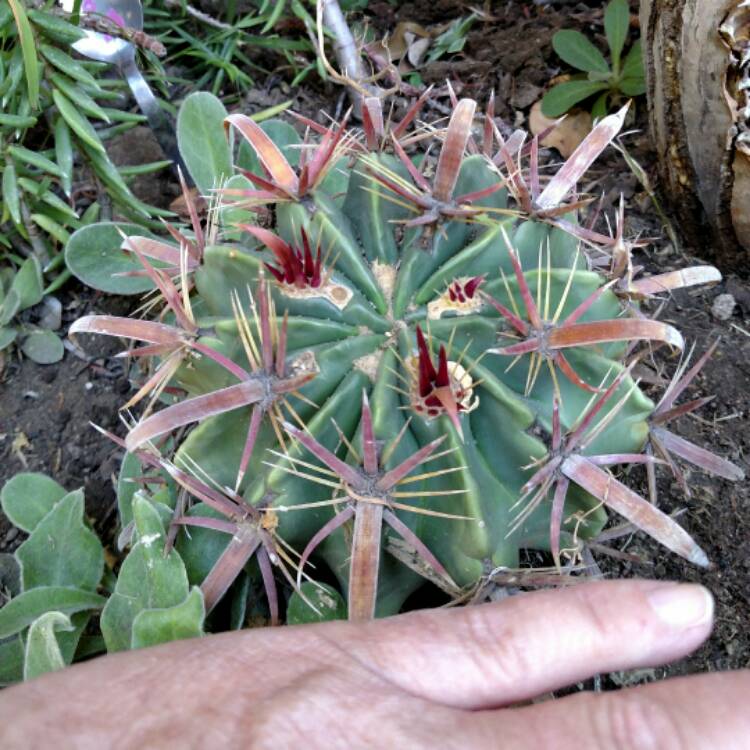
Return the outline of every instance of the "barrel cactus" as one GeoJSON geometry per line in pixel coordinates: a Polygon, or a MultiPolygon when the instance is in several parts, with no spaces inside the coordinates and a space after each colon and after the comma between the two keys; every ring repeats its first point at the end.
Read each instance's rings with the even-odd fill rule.
{"type": "MultiPolygon", "coordinates": [[[[206,222],[186,189],[186,226],[170,227],[170,240],[125,235],[117,252],[138,259],[140,279],[152,288],[146,304],[151,320],[88,315],[74,323],[72,334],[102,333],[144,342],[127,350],[139,367],[140,388],[126,406],[146,405],[121,444],[127,452],[119,485],[123,547],[156,538],[183,561],[190,583],[201,588],[205,610],[239,628],[253,610],[279,622],[286,604],[276,582],[279,576],[320,615],[339,589],[345,595],[351,620],[396,613],[427,579],[456,598],[472,591],[494,571],[518,568],[524,549],[550,552],[547,574],[574,569],[606,524],[608,508],[698,565],[708,565],[706,555],[677,522],[616,479],[611,467],[637,462],[652,470],[682,457],[729,478],[739,478],[740,469],[668,433],[665,422],[697,405],[674,406],[695,371],[683,360],[675,380],[657,408],[632,376],[637,346],[684,347],[678,330],[644,315],[640,300],[684,285],[718,280],[716,269],[700,267],[661,276],[638,277],[620,213],[610,235],[578,222],[587,199],[576,191],[585,171],[620,131],[626,110],[603,119],[568,161],[553,174],[540,170],[538,140],[518,131],[505,140],[496,125],[491,106],[481,115],[472,99],[454,100],[450,119],[430,126],[417,120],[424,96],[397,122],[389,121],[379,99],[364,100],[361,129],[344,120],[327,128],[308,120],[255,122],[200,94],[184,103],[178,136],[191,175],[209,205],[206,222]],[[155,508],[164,533],[152,529],[155,508]]],[[[101,616],[105,638],[123,624],[109,603],[101,616]]]]}

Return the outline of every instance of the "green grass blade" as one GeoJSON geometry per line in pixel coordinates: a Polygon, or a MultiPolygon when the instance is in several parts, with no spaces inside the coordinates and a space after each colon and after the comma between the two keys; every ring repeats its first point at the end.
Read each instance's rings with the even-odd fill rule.
{"type": "Polygon", "coordinates": [[[35,39],[23,4],[18,0],[8,0],[15,19],[22,51],[24,63],[24,68],[27,85],[29,102],[33,110],[39,109],[40,73],[39,63],[36,52],[35,39]]]}

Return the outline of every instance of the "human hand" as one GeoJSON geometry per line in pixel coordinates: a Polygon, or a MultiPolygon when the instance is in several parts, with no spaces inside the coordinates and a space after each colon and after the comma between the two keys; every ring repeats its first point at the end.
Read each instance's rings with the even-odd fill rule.
{"type": "Polygon", "coordinates": [[[750,672],[700,675],[615,692],[578,694],[523,707],[503,708],[602,672],[658,665],[677,658],[696,648],[710,633],[713,607],[709,594],[701,587],[642,581],[591,583],[514,597],[501,603],[447,610],[423,611],[365,624],[336,623],[235,632],[100,658],[10,689],[0,694],[0,745],[6,750],[42,748],[267,748],[282,749],[437,748],[529,748],[633,750],[731,750],[750,747],[750,672]]]}

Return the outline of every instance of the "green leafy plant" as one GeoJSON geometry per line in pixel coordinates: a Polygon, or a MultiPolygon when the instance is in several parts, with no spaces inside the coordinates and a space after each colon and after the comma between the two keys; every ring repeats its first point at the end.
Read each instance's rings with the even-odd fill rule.
{"type": "MultiPolygon", "coordinates": [[[[163,64],[180,68],[180,78],[164,78],[163,67],[159,78],[175,83],[188,82],[191,90],[207,90],[222,97],[228,103],[248,92],[255,83],[254,75],[269,72],[263,68],[272,57],[277,63],[273,68],[286,77],[293,86],[299,84],[313,71],[326,80],[326,72],[317,57],[314,44],[315,22],[304,2],[297,0],[262,0],[244,4],[241,11],[234,2],[224,4],[219,15],[213,16],[201,12],[189,5],[178,1],[153,0],[145,5],[145,28],[168,47],[169,55],[163,64]],[[257,53],[262,50],[262,59],[257,53]]],[[[346,10],[363,3],[344,4],[346,10]]]]}
{"type": "Polygon", "coordinates": [[[32,256],[23,262],[16,272],[11,266],[0,268],[0,352],[17,342],[24,354],[39,364],[49,364],[59,361],[64,353],[64,348],[61,340],[53,331],[20,323],[16,318],[18,314],[42,301],[44,293],[41,267],[36,257],[32,256]]]}
{"type": "Polygon", "coordinates": [[[605,116],[610,108],[624,98],[638,96],[646,93],[645,74],[643,65],[640,39],[636,39],[623,59],[623,53],[629,32],[630,16],[628,0],[611,0],[605,9],[604,26],[612,63],[607,61],[599,50],[580,32],[568,29],[559,31],[553,36],[553,46],[557,54],[567,63],[583,73],[552,87],[545,95],[542,101],[542,111],[548,117],[559,117],[580,102],[596,97],[592,107],[592,114],[596,119],[605,116]]]}
{"type": "Polygon", "coordinates": [[[0,494],[0,503],[6,516],[29,536],[13,554],[0,557],[1,580],[13,582],[4,591],[9,600],[0,610],[0,684],[8,684],[62,668],[77,658],[85,658],[106,649],[138,648],[180,638],[201,635],[204,612],[201,593],[197,588],[189,589],[185,569],[176,552],[164,556],[165,523],[153,505],[136,494],[132,505],[134,524],[132,549],[116,580],[105,568],[103,548],[95,533],[85,524],[83,491],[68,492],[43,474],[23,473],[8,481],[0,494]],[[101,636],[90,628],[92,614],[100,613],[101,636]]]}
{"type": "MultiPolygon", "coordinates": [[[[0,351],[18,339],[24,352],[38,362],[51,362],[62,357],[62,344],[51,331],[31,330],[13,317],[60,287],[71,274],[64,268],[61,251],[74,231],[100,218],[100,202],[87,200],[74,188],[74,167],[77,161],[91,170],[92,176],[106,188],[108,199],[120,213],[143,222],[159,211],[135,199],[127,184],[127,169],[118,170],[107,156],[103,139],[141,122],[144,118],[106,105],[120,96],[101,76],[102,65],[76,60],[69,47],[85,33],[57,12],[29,8],[22,0],[11,0],[0,8],[0,181],[0,263],[5,264],[0,273],[0,351]],[[93,122],[107,126],[96,130],[93,122]]],[[[161,164],[139,166],[139,171],[165,166],[161,164]]]]}
{"type": "Polygon", "coordinates": [[[34,245],[36,256],[49,259],[67,241],[70,228],[81,226],[72,196],[74,159],[81,156],[107,189],[110,198],[125,215],[146,218],[155,212],[133,196],[121,174],[108,158],[102,138],[142,122],[146,118],[98,103],[117,99],[120,95],[99,74],[106,65],[75,59],[69,45],[84,36],[83,31],[55,13],[25,8],[22,0],[11,0],[0,12],[0,68],[3,72],[0,88],[3,110],[0,116],[0,146],[3,195],[1,244],[10,249],[18,238],[34,245]],[[94,128],[92,121],[110,126],[103,132],[94,128]]]}
{"type": "MultiPolygon", "coordinates": [[[[458,602],[472,598],[498,575],[519,570],[526,550],[548,552],[549,566],[524,572],[531,584],[587,573],[593,551],[607,553],[606,540],[639,528],[698,566],[709,564],[704,551],[673,518],[623,484],[613,467],[642,464],[650,476],[662,465],[681,477],[678,458],[735,481],[744,475],[738,467],[670,433],[666,423],[705,404],[705,399],[677,403],[711,352],[690,367],[685,357],[658,405],[645,395],[631,375],[639,346],[683,348],[683,338],[670,324],[648,318],[638,302],[675,288],[720,279],[717,270],[704,266],[648,277],[637,277],[620,213],[613,236],[579,225],[577,182],[623,125],[625,109],[602,120],[567,163],[541,187],[536,139],[496,143],[490,112],[478,143],[473,132],[477,103],[457,100],[447,126],[435,130],[436,150],[410,129],[424,100],[418,100],[400,122],[388,121],[378,98],[363,101],[363,131],[302,121],[316,136],[302,138],[289,123],[227,114],[209,94],[196,94],[184,103],[177,135],[194,182],[222,197],[205,226],[186,192],[190,222],[164,237],[118,234],[111,225],[91,226],[70,240],[81,268],[111,268],[147,291],[153,320],[89,315],[74,322],[70,335],[103,334],[141,342],[126,351],[141,366],[137,391],[124,407],[144,407],[124,439],[109,435],[125,452],[117,489],[123,563],[100,618],[104,646],[111,651],[253,624],[381,616],[401,611],[415,590],[430,584],[458,602]],[[629,522],[605,531],[608,510],[629,522]]],[[[17,635],[47,612],[71,613],[54,602],[19,617],[26,588],[0,611],[0,637],[15,637],[18,659],[31,634],[17,635]]],[[[3,506],[15,522],[51,534],[50,515],[29,500],[30,518],[20,517],[6,487],[3,506]]],[[[49,615],[37,629],[63,639],[67,621],[49,615]]]]}
{"type": "Polygon", "coordinates": [[[427,61],[435,61],[446,55],[455,54],[462,51],[465,45],[468,33],[477,16],[473,13],[468,16],[455,19],[444,32],[443,32],[431,43],[430,48],[426,56],[427,61]]]}
{"type": "Polygon", "coordinates": [[[69,493],[54,481],[40,474],[19,474],[5,484],[0,495],[0,504],[8,519],[29,535],[13,556],[4,556],[5,578],[16,582],[6,594],[10,598],[0,610],[0,684],[7,684],[59,668],[72,661],[81,643],[82,635],[93,613],[101,609],[106,600],[96,592],[103,576],[104,560],[102,544],[84,522],[83,492],[79,491],[69,493]]]}

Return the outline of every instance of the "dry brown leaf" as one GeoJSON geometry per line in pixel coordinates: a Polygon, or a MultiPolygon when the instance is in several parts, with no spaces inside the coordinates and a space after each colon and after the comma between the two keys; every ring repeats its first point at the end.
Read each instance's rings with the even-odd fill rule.
{"type": "MultiPolygon", "coordinates": [[[[187,204],[184,195],[180,195],[170,203],[169,209],[179,215],[183,219],[189,219],[189,213],[187,204]]],[[[191,197],[194,201],[199,214],[203,218],[206,216],[208,207],[207,203],[197,188],[191,188],[189,192],[191,197]]]]}
{"type": "MultiPolygon", "coordinates": [[[[574,108],[541,142],[542,146],[558,150],[562,157],[567,159],[580,144],[592,129],[592,118],[589,112],[574,108]]],[[[556,120],[548,118],[541,112],[541,99],[532,106],[529,117],[529,127],[532,134],[536,135],[555,125],[556,120]]]]}
{"type": "Polygon", "coordinates": [[[406,38],[411,38],[407,52],[407,58],[410,64],[416,68],[421,64],[431,44],[431,39],[428,37],[416,37],[410,34],[406,38]]]}
{"type": "Polygon", "coordinates": [[[367,46],[371,53],[380,56],[396,65],[399,73],[405,75],[420,67],[433,41],[451,26],[452,21],[432,26],[427,28],[415,22],[402,21],[396,27],[392,34],[379,41],[371,43],[367,46]]]}
{"type": "Polygon", "coordinates": [[[24,432],[18,432],[11,445],[11,453],[18,459],[25,469],[29,466],[23,451],[30,448],[32,446],[24,432]]]}
{"type": "Polygon", "coordinates": [[[383,45],[387,53],[393,61],[399,60],[406,55],[412,43],[418,38],[425,38],[429,40],[431,35],[429,31],[419,24],[412,22],[400,22],[391,36],[384,40],[383,45]]]}

